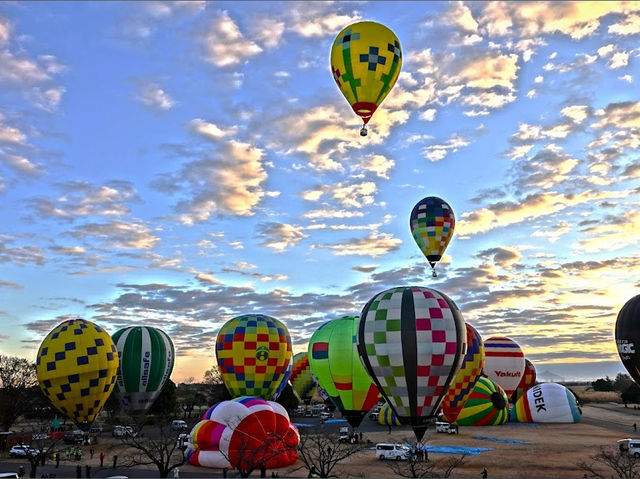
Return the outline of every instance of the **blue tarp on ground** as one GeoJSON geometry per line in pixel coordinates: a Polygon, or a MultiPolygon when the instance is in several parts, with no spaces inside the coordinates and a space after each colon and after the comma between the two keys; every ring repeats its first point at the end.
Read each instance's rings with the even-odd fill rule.
{"type": "Polygon", "coordinates": [[[472,447],[450,446],[431,446],[427,445],[426,448],[427,452],[434,453],[454,454],[463,455],[461,454],[470,455],[478,455],[483,452],[488,451],[494,448],[480,447],[472,447]]]}
{"type": "Polygon", "coordinates": [[[473,439],[483,440],[503,443],[510,444],[525,444],[529,445],[533,444],[532,442],[528,441],[511,439],[497,438],[482,436],[473,436],[473,439]]]}
{"type": "Polygon", "coordinates": [[[317,425],[316,424],[306,423],[294,423],[295,426],[299,428],[309,427],[313,427],[317,425]]]}
{"type": "Polygon", "coordinates": [[[324,424],[332,424],[345,423],[348,421],[345,419],[329,419],[324,421],[324,424]]]}

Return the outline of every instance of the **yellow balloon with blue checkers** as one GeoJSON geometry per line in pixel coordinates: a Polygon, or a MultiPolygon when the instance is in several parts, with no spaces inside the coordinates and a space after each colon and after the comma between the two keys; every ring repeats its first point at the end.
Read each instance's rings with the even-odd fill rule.
{"type": "Polygon", "coordinates": [[[402,53],[400,43],[396,35],[387,26],[371,21],[364,21],[355,23],[344,28],[333,41],[330,57],[332,75],[338,87],[356,114],[362,118],[364,124],[361,131],[361,136],[367,136],[366,125],[394,85],[399,75],[402,64],[402,53]]]}
{"type": "Polygon", "coordinates": [[[36,361],[37,378],[44,394],[59,411],[74,421],[81,430],[88,430],[106,402],[114,387],[119,363],[117,349],[110,335],[101,327],[89,321],[77,318],[65,321],[54,328],[43,341],[38,351],[36,361]]]}

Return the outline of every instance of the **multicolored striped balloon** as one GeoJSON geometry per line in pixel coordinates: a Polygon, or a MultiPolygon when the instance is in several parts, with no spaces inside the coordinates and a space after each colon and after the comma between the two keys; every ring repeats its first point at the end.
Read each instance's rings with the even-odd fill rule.
{"type": "Polygon", "coordinates": [[[377,403],[380,393],[365,370],[359,358],[356,343],[356,336],[359,318],[355,316],[346,316],[326,322],[316,330],[309,341],[308,355],[311,371],[317,382],[326,392],[339,410],[352,427],[357,427],[370,409],[377,403]]]}
{"type": "Polygon", "coordinates": [[[403,424],[412,426],[418,440],[422,439],[429,419],[436,415],[441,403],[462,363],[466,348],[466,330],[464,321],[458,308],[452,300],[444,294],[434,289],[423,287],[397,287],[382,292],[373,297],[363,309],[360,320],[357,339],[358,349],[365,368],[378,387],[381,393],[403,424]]]}
{"type": "Polygon", "coordinates": [[[533,364],[529,360],[525,358],[525,369],[521,380],[515,392],[512,394],[511,399],[512,403],[514,403],[523,396],[525,392],[535,385],[536,381],[536,370],[533,364]]]}
{"type": "Polygon", "coordinates": [[[289,364],[292,359],[292,343],[287,327],[280,321],[267,315],[257,314],[240,316],[232,319],[223,325],[218,334],[216,344],[216,356],[224,384],[233,397],[250,396],[260,397],[267,400],[272,399],[278,391],[283,381],[288,379],[289,364]]]}
{"type": "Polygon", "coordinates": [[[295,355],[293,359],[293,368],[290,380],[294,390],[303,401],[309,401],[316,392],[316,382],[311,372],[308,356],[308,352],[300,352],[295,355]]]}
{"type": "Polygon", "coordinates": [[[575,423],[580,421],[582,413],[575,396],[568,388],[556,383],[542,383],[531,387],[516,403],[512,409],[511,414],[511,419],[518,422],[553,423],[575,423]]]}
{"type": "Polygon", "coordinates": [[[464,405],[456,420],[457,425],[471,426],[500,425],[506,423],[509,417],[508,398],[503,389],[497,384],[485,377],[480,377],[464,405]]]}
{"type": "Polygon", "coordinates": [[[246,470],[262,463],[265,468],[272,469],[289,466],[297,461],[297,448],[300,437],[296,427],[291,423],[284,407],[277,403],[254,397],[241,397],[233,400],[220,402],[210,408],[191,432],[191,442],[186,453],[187,460],[191,465],[215,468],[241,468],[246,470]]]}
{"type": "Polygon", "coordinates": [[[511,396],[518,386],[524,373],[525,363],[524,353],[518,344],[512,339],[505,337],[492,337],[484,341],[485,353],[485,357],[484,374],[490,379],[501,386],[507,395],[511,396]]]}
{"type": "Polygon", "coordinates": [[[133,415],[142,414],[148,410],[160,393],[164,385],[169,378],[173,369],[175,354],[174,346],[168,335],[160,329],[144,326],[135,326],[118,330],[112,337],[117,349],[120,360],[114,394],[120,401],[125,411],[133,415]]]}
{"type": "Polygon", "coordinates": [[[461,368],[456,375],[442,403],[442,411],[447,421],[454,422],[472,391],[479,378],[484,366],[485,357],[484,354],[484,346],[482,338],[476,329],[468,323],[466,323],[467,343],[467,351],[464,357],[461,368]]]}
{"type": "Polygon", "coordinates": [[[388,425],[395,426],[400,426],[402,425],[400,421],[395,414],[390,406],[386,402],[381,408],[379,412],[378,421],[379,425],[390,426],[388,425]]]}
{"type": "Polygon", "coordinates": [[[432,268],[433,276],[437,276],[435,272],[435,263],[440,261],[441,257],[453,236],[455,225],[455,215],[450,205],[445,201],[437,197],[432,196],[424,198],[417,203],[413,208],[410,215],[410,227],[414,240],[428,261],[432,268]]]}

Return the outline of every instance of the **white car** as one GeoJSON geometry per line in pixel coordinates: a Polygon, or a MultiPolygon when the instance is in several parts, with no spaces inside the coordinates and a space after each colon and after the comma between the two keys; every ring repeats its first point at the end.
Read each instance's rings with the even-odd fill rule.
{"type": "Polygon", "coordinates": [[[23,457],[34,456],[39,454],[39,450],[30,446],[26,445],[14,445],[9,452],[9,457],[23,457]]]}
{"type": "Polygon", "coordinates": [[[134,430],[131,426],[121,426],[117,425],[113,427],[112,436],[117,437],[123,437],[130,436],[134,437],[137,435],[134,430]]]}
{"type": "Polygon", "coordinates": [[[188,427],[187,423],[183,420],[173,420],[171,424],[171,429],[174,431],[185,431],[189,428],[188,427]]]}

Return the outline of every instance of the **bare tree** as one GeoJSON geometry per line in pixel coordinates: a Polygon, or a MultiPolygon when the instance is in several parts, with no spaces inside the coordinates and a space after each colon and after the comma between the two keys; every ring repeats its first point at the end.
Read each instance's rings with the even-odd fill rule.
{"type": "Polygon", "coordinates": [[[179,447],[178,440],[178,434],[171,431],[166,425],[167,421],[161,420],[159,430],[158,437],[132,435],[126,436],[121,438],[121,443],[129,449],[134,450],[123,457],[122,465],[126,467],[133,467],[139,465],[151,465],[156,466],[160,477],[164,478],[168,477],[169,472],[185,463],[184,451],[179,447]]]}
{"type": "Polygon", "coordinates": [[[313,431],[301,431],[300,443],[298,448],[299,458],[304,464],[308,471],[316,474],[320,477],[325,478],[330,476],[336,466],[345,459],[358,452],[362,449],[361,444],[341,443],[337,434],[330,432],[323,426],[313,431]]]}
{"type": "Polygon", "coordinates": [[[597,454],[590,456],[590,462],[580,462],[576,465],[591,477],[598,478],[610,477],[612,470],[619,479],[629,479],[640,478],[640,459],[633,456],[624,451],[608,449],[602,448],[597,454]]]}
{"type": "Polygon", "coordinates": [[[43,394],[39,391],[35,363],[23,358],[3,355],[0,359],[0,425],[4,431],[9,429],[21,414],[31,409],[28,407],[36,393],[41,395],[43,394]]]}
{"type": "MultiPolygon", "coordinates": [[[[467,455],[458,456],[436,461],[429,460],[426,450],[426,444],[422,442],[415,442],[410,447],[410,453],[407,460],[391,461],[386,462],[387,467],[392,470],[395,475],[410,478],[449,478],[454,470],[464,464],[467,455]]],[[[410,443],[410,439],[403,442],[410,443]]]]}

